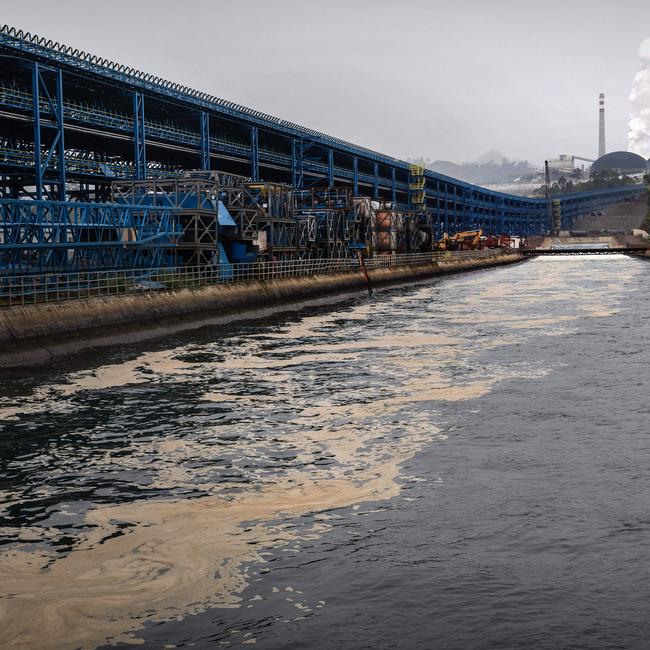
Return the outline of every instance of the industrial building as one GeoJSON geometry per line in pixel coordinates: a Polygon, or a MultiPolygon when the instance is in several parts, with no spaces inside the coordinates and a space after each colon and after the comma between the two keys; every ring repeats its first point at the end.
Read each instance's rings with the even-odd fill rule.
{"type": "MultiPolygon", "coordinates": [[[[430,251],[441,234],[482,227],[485,232],[519,235],[543,234],[550,228],[547,201],[499,193],[463,182],[313,130],[153,76],[4,25],[0,33],[0,271],[3,276],[38,272],[192,267],[350,257],[362,250],[371,255],[430,251]]],[[[627,187],[556,198],[565,229],[577,215],[640,196],[641,187],[627,187]]]]}
{"type": "Polygon", "coordinates": [[[628,174],[643,173],[647,170],[648,162],[643,157],[631,152],[623,151],[618,151],[605,154],[593,163],[591,169],[592,174],[607,170],[615,171],[620,174],[628,174]]]}

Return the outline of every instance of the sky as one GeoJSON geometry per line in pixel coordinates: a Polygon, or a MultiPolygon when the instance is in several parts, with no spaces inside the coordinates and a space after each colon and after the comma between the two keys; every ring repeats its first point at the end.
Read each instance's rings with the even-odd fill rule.
{"type": "Polygon", "coordinates": [[[493,148],[512,159],[526,159],[535,164],[564,153],[596,158],[598,129],[598,93],[607,94],[607,151],[626,149],[631,82],[641,68],[638,45],[650,35],[650,0],[552,0],[529,2],[518,0],[319,0],[101,0],[0,0],[0,21],[104,57],[397,157],[471,161],[493,148]]]}

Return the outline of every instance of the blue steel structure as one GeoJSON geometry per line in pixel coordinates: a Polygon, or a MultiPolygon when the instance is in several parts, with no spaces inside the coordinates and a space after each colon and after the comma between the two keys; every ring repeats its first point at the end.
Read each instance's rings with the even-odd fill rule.
{"type": "Polygon", "coordinates": [[[34,163],[36,199],[43,199],[44,182],[48,168],[53,161],[55,152],[59,160],[58,168],[57,191],[53,198],[66,199],[65,166],[59,162],[65,158],[63,103],[63,92],[62,71],[35,62],[32,68],[32,103],[34,138],[34,163]],[[54,133],[51,141],[48,146],[44,132],[46,124],[42,117],[41,102],[43,96],[45,106],[54,119],[48,125],[54,133]],[[51,76],[54,80],[54,92],[48,87],[47,78],[51,76]]]}
{"type": "Polygon", "coordinates": [[[210,150],[209,127],[209,115],[204,111],[202,111],[200,119],[201,127],[201,169],[204,171],[210,171],[210,150]]]}
{"type": "Polygon", "coordinates": [[[136,178],[140,180],[146,178],[146,147],[145,132],[144,109],[144,96],[139,92],[133,93],[133,119],[134,159],[135,172],[136,178]]]}
{"type": "MultiPolygon", "coordinates": [[[[112,200],[114,182],[182,178],[191,170],[234,174],[262,183],[284,184],[298,191],[315,188],[344,188],[353,196],[367,196],[386,205],[420,214],[421,225],[435,235],[480,227],[489,232],[530,235],[545,233],[549,226],[545,200],[502,194],[426,170],[416,173],[409,163],[237,104],[150,75],[4,25],[0,30],[0,197],[5,222],[16,206],[9,208],[5,200],[28,199],[62,201],[61,211],[72,210],[71,204],[100,205],[112,200]]],[[[558,197],[563,227],[569,228],[577,216],[640,195],[642,188],[636,186],[558,197]]],[[[168,249],[175,246],[176,224],[163,229],[166,234],[156,241],[168,249]]],[[[137,221],[143,207],[123,204],[112,209],[137,221]]],[[[88,207],[85,213],[90,220],[98,211],[88,207]]],[[[132,257],[135,264],[148,258],[145,254],[132,257]]],[[[137,239],[125,248],[138,248],[137,239]]],[[[141,249],[151,246],[143,238],[141,249]]],[[[3,239],[3,247],[15,240],[3,239]]]]}
{"type": "Polygon", "coordinates": [[[100,269],[153,268],[167,266],[173,261],[169,257],[172,241],[180,235],[178,210],[172,207],[126,206],[115,204],[40,200],[4,199],[0,212],[0,268],[6,273],[58,272],[70,270],[100,269]]]}

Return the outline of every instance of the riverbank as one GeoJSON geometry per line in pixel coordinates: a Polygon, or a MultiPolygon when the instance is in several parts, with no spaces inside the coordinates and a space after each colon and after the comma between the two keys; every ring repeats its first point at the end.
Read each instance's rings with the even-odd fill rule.
{"type": "MultiPolygon", "coordinates": [[[[181,331],[263,317],[280,312],[295,311],[309,305],[340,301],[367,290],[365,279],[359,271],[342,273],[214,285],[197,289],[187,289],[122,296],[100,297],[64,302],[16,306],[0,311],[0,368],[17,368],[40,365],[93,348],[132,343],[159,338],[181,331]]],[[[436,276],[519,262],[523,257],[518,253],[496,252],[492,255],[471,258],[439,260],[421,264],[369,270],[370,283],[375,288],[418,282],[436,276]]]]}

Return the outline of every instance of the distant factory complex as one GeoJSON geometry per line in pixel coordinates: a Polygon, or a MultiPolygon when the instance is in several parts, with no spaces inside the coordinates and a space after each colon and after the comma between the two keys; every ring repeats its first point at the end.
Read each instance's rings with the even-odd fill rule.
{"type": "Polygon", "coordinates": [[[643,174],[650,169],[650,160],[646,160],[638,154],[626,151],[618,151],[607,153],[606,148],[605,102],[605,93],[600,93],[599,98],[598,119],[598,159],[566,154],[561,154],[557,158],[548,160],[548,165],[554,177],[575,173],[577,161],[590,163],[590,173],[596,173],[608,170],[614,171],[620,174],[643,174]]]}

